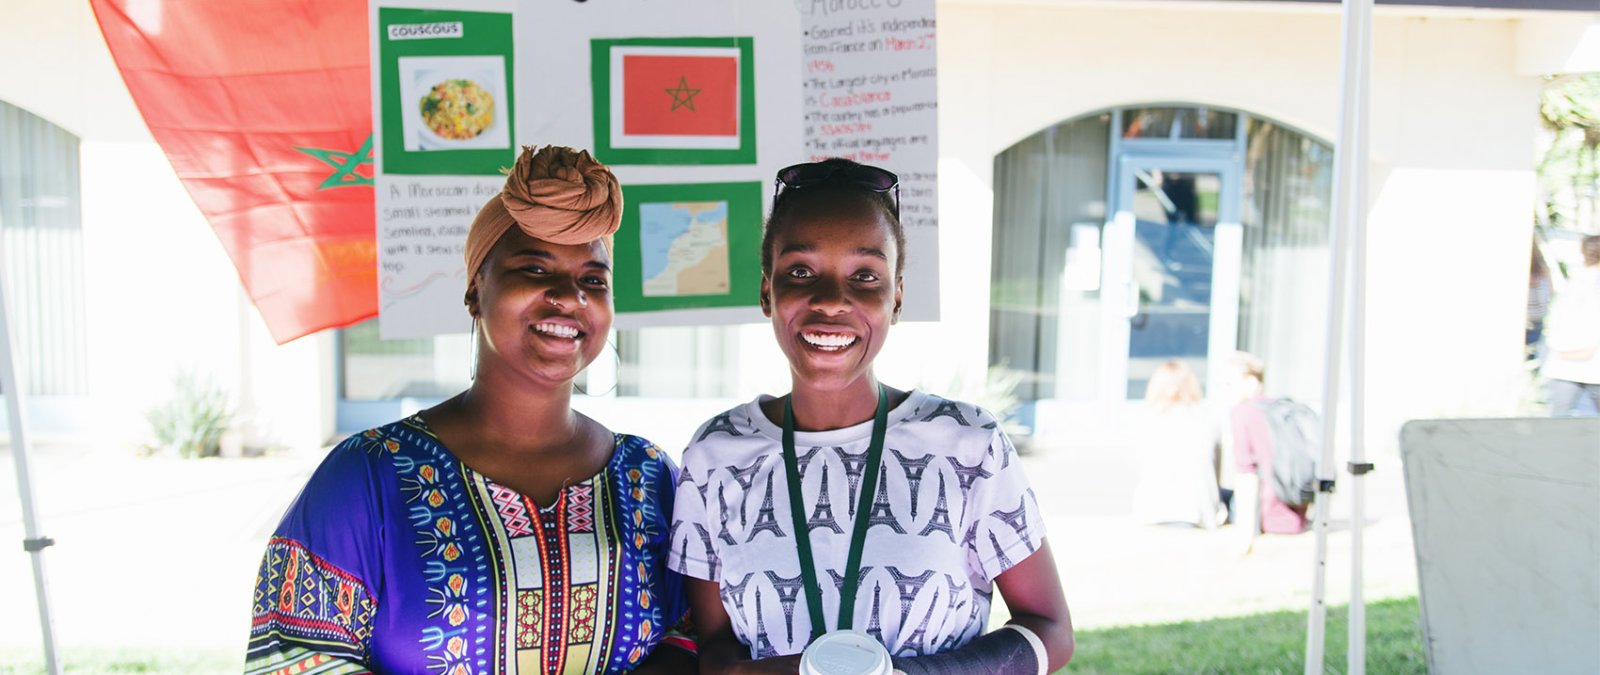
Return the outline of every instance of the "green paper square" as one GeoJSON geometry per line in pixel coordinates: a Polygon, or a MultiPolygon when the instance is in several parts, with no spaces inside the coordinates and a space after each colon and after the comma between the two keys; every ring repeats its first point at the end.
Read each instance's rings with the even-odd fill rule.
{"type": "Polygon", "coordinates": [[[655,38],[591,39],[591,60],[594,142],[596,158],[605,163],[619,165],[727,165],[756,163],[756,118],[753,37],[721,37],[717,38],[655,38]],[[613,46],[695,47],[732,47],[740,50],[739,147],[735,149],[661,148],[615,148],[611,132],[611,80],[610,53],[613,46]]]}
{"type": "MultiPolygon", "coordinates": [[[[762,184],[757,182],[695,184],[631,185],[622,187],[626,206],[615,240],[615,306],[618,313],[758,306],[760,282],[760,243],[762,232],[762,184]],[[726,290],[707,291],[705,287],[716,274],[701,271],[716,268],[716,264],[703,258],[689,271],[668,282],[677,281],[683,288],[673,293],[662,293],[662,269],[678,269],[662,263],[661,226],[652,222],[651,252],[647,254],[643,219],[653,218],[652,213],[690,210],[710,204],[722,204],[726,210],[726,290]]],[[[704,228],[707,221],[702,219],[699,226],[704,228]]]]}
{"type": "Polygon", "coordinates": [[[497,13],[391,8],[379,8],[378,29],[372,38],[379,41],[382,147],[376,156],[382,173],[412,175],[498,175],[515,160],[514,69],[511,14],[497,13]],[[504,81],[497,112],[507,128],[505,147],[461,149],[406,150],[404,116],[413,112],[420,102],[402,100],[400,61],[401,57],[459,57],[464,56],[487,56],[503,58],[504,81]],[[454,38],[410,39],[389,39],[389,27],[398,24],[428,24],[458,22],[462,24],[462,36],[454,38]]]}

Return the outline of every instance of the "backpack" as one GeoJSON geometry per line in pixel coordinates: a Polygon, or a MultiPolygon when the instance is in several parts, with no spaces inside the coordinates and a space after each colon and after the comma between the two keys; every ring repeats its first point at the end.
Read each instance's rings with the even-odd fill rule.
{"type": "Polygon", "coordinates": [[[1272,487],[1279,500],[1291,506],[1304,506],[1314,501],[1318,480],[1322,443],[1322,425],[1319,415],[1306,405],[1287,398],[1279,398],[1256,402],[1264,414],[1273,448],[1272,474],[1262,476],[1272,487]]]}

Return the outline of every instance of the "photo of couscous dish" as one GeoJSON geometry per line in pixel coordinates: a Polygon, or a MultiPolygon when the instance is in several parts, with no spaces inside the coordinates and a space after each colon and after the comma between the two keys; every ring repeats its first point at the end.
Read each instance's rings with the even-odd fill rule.
{"type": "Polygon", "coordinates": [[[385,106],[391,105],[402,128],[384,133],[399,132],[406,152],[448,151],[510,148],[513,99],[509,86],[505,56],[426,56],[422,57],[400,57],[397,61],[400,84],[397,97],[387,99],[385,106]]]}
{"type": "Polygon", "coordinates": [[[436,84],[420,99],[419,112],[427,128],[443,139],[456,140],[467,140],[479,136],[493,124],[495,116],[495,99],[491,92],[473,80],[467,79],[449,79],[436,84]]]}

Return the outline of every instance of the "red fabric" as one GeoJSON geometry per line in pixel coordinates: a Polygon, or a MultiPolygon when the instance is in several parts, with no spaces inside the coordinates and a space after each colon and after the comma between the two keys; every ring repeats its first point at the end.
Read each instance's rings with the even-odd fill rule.
{"type": "Polygon", "coordinates": [[[107,43],[138,108],[186,188],[221,240],[247,291],[279,344],[327,328],[346,326],[377,313],[377,280],[372,173],[368,143],[372,132],[368,40],[368,3],[364,0],[90,0],[107,43]]]}
{"type": "Polygon", "coordinates": [[[663,56],[632,55],[623,57],[623,129],[628,135],[734,136],[738,134],[738,63],[736,57],[700,56],[663,56]]]}

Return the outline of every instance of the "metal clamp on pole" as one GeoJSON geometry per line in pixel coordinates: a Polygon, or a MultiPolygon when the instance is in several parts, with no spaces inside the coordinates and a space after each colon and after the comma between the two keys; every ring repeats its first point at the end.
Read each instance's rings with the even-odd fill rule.
{"type": "Polygon", "coordinates": [[[1318,484],[1318,491],[1325,493],[1333,493],[1335,487],[1336,481],[1331,479],[1319,479],[1318,484]]]}
{"type": "Polygon", "coordinates": [[[41,551],[47,547],[55,545],[55,540],[50,537],[38,537],[36,538],[25,538],[23,541],[23,547],[26,552],[31,553],[41,551]]]}
{"type": "Polygon", "coordinates": [[[1347,470],[1353,475],[1361,476],[1374,471],[1375,467],[1373,463],[1361,462],[1347,462],[1347,470]]]}

